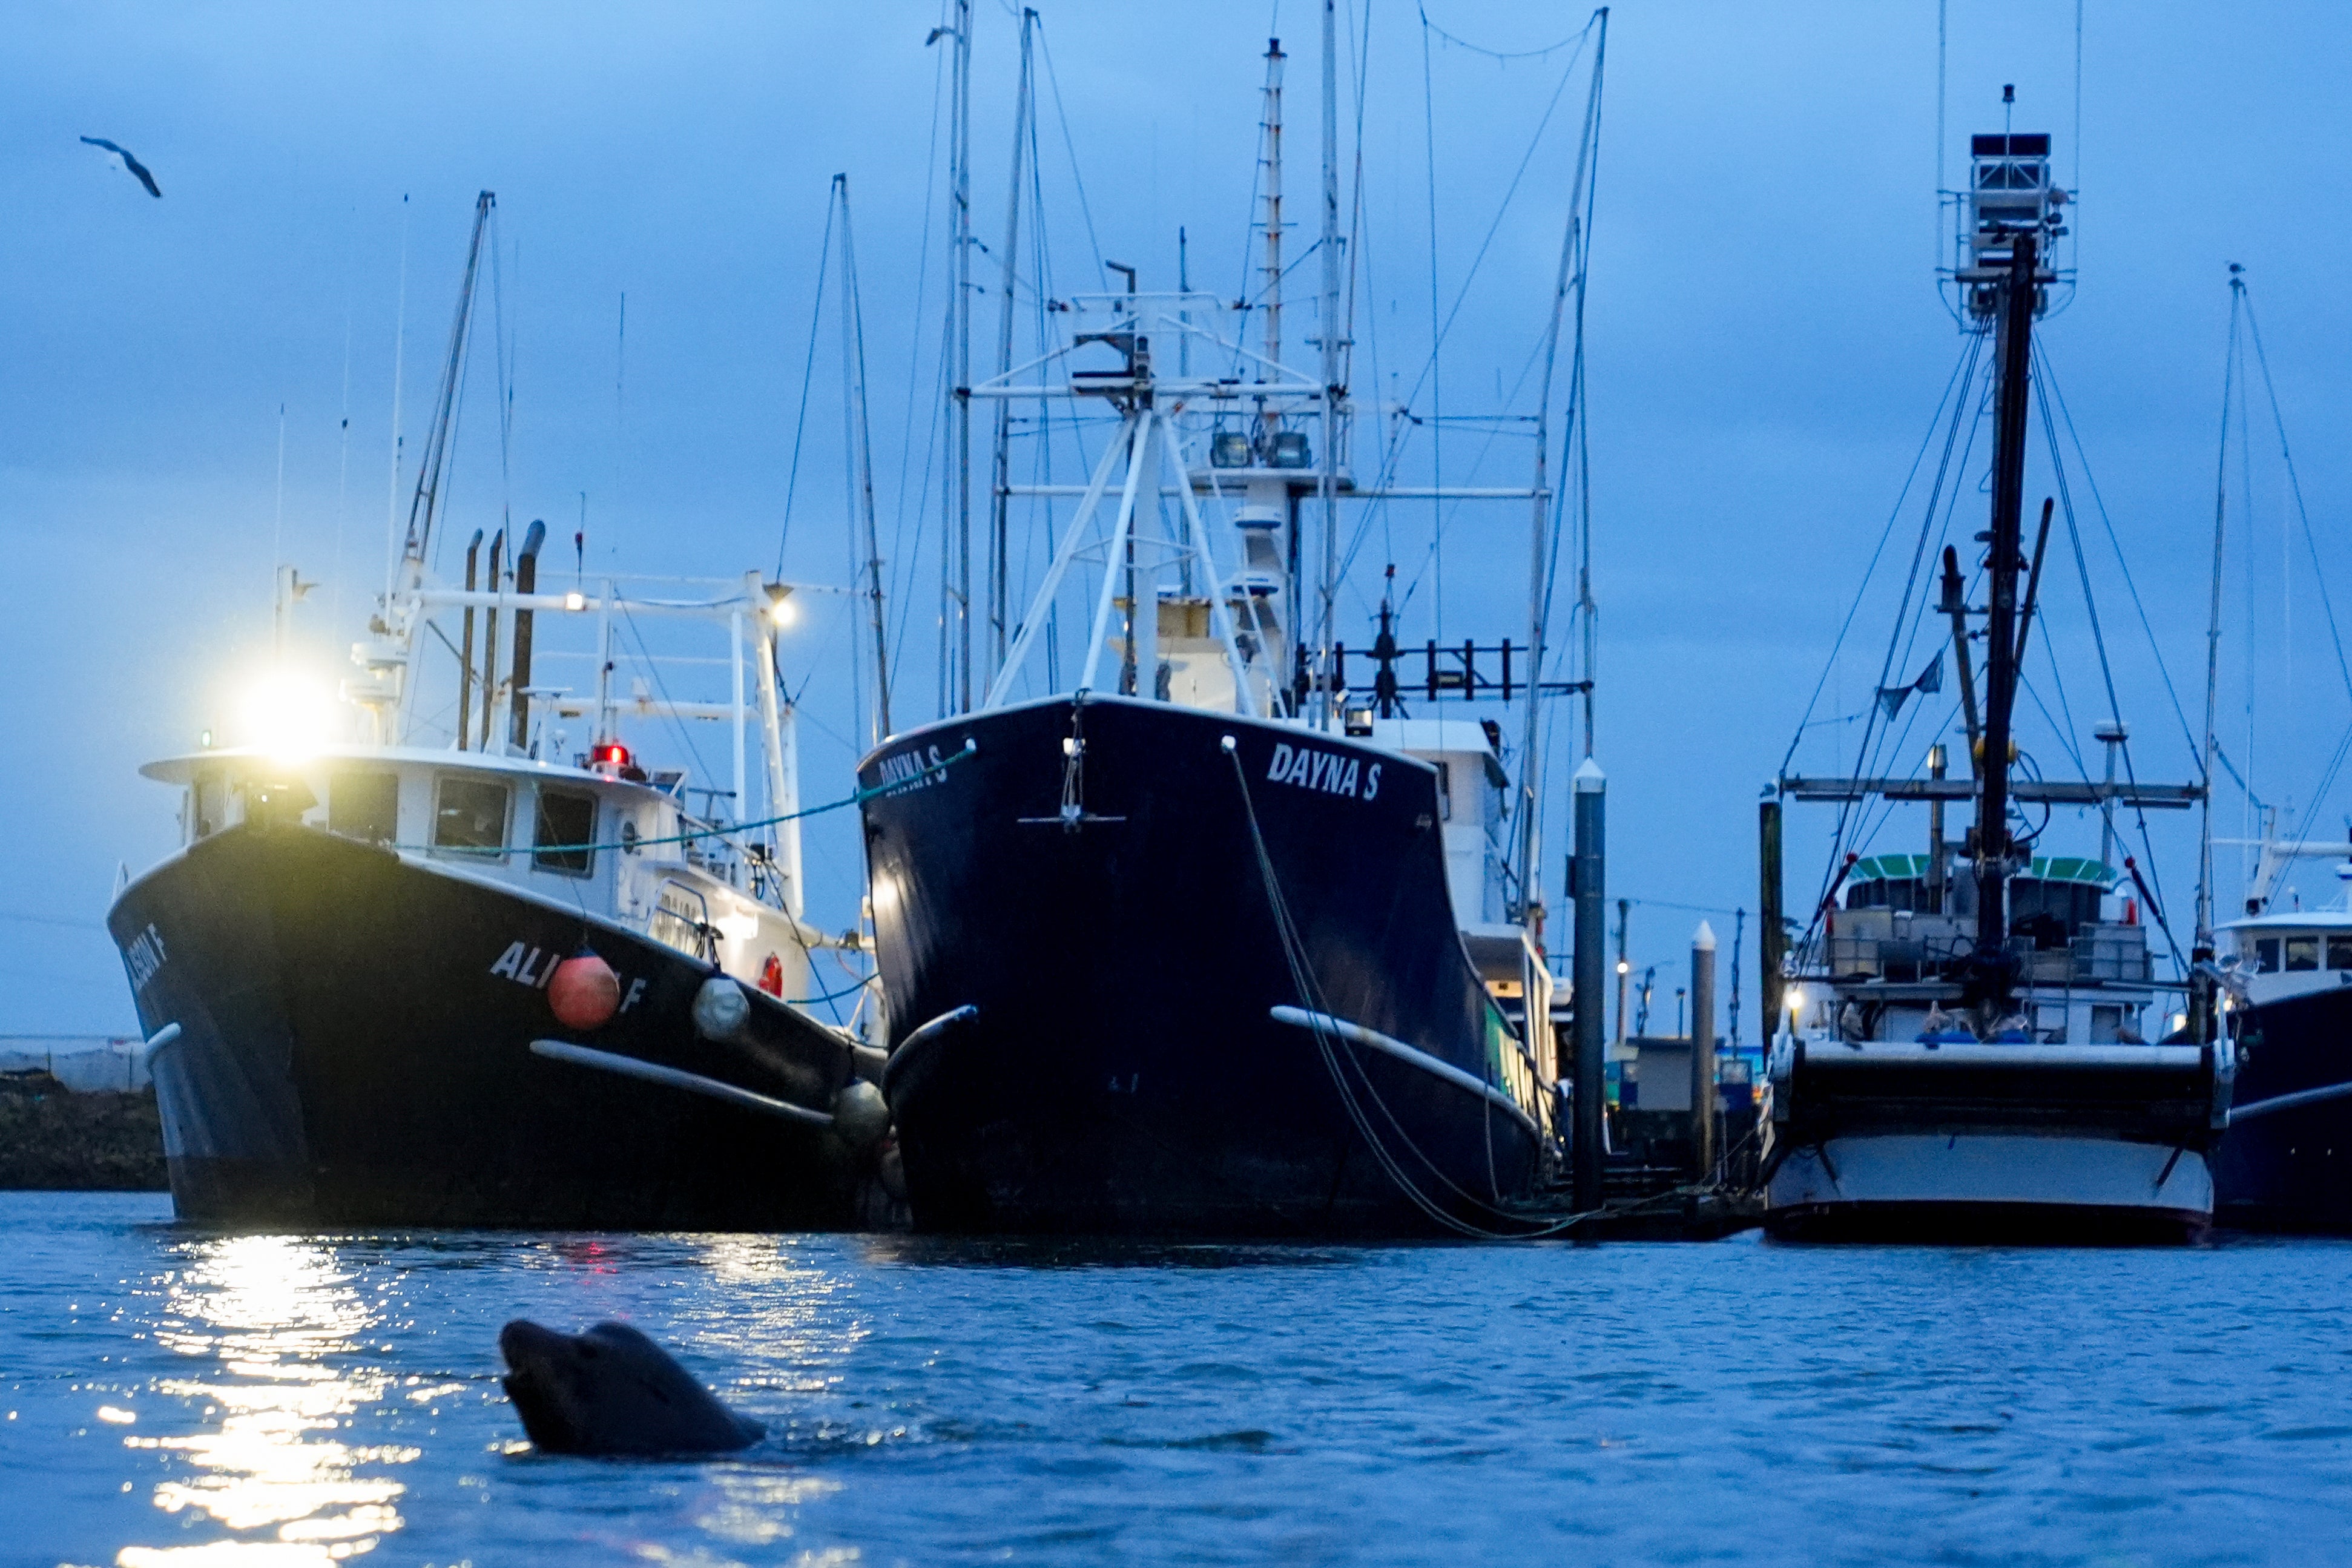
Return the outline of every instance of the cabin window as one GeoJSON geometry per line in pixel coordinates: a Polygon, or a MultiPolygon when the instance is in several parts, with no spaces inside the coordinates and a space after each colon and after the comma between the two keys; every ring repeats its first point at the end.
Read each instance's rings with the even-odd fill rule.
{"type": "Polygon", "coordinates": [[[2278,973],[2281,968],[2280,941],[2275,938],[2258,938],[2254,944],[2257,973],[2278,973]]]}
{"type": "Polygon", "coordinates": [[[584,878],[593,873],[593,845],[595,837],[596,798],[590,793],[541,789],[538,792],[534,840],[533,864],[538,869],[584,878]]]}
{"type": "Polygon", "coordinates": [[[345,770],[335,773],[331,779],[329,803],[329,828],[331,833],[373,843],[390,843],[397,838],[398,777],[393,772],[374,770],[345,770]]]}
{"type": "Polygon", "coordinates": [[[2329,936],[2326,940],[2326,967],[2333,970],[2352,970],[2352,936],[2329,936]]]}
{"type": "Polygon", "coordinates": [[[436,848],[472,854],[499,855],[504,850],[510,791],[506,784],[500,781],[459,775],[446,775],[438,779],[433,841],[436,848]]]}
{"type": "Polygon", "coordinates": [[[197,773],[193,791],[193,838],[199,839],[209,837],[226,825],[227,792],[224,775],[216,768],[197,773]]]}
{"type": "Polygon", "coordinates": [[[2315,972],[2319,966],[2320,939],[2315,935],[2291,935],[2284,939],[2285,970],[2289,972],[2315,972]]]}

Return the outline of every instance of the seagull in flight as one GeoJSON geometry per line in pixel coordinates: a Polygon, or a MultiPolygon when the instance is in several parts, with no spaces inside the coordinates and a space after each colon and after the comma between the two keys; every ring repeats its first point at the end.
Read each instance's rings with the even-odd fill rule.
{"type": "Polygon", "coordinates": [[[150,172],[127,150],[106,139],[83,136],[79,139],[83,142],[104,150],[141,183],[150,195],[160,199],[163,194],[150,172]]]}

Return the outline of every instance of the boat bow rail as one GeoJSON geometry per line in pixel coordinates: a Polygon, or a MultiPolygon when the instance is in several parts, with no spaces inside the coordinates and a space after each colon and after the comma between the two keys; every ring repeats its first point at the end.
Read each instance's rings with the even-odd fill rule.
{"type": "Polygon", "coordinates": [[[1788,1142],[1802,1145],[1860,1131],[1936,1128],[2047,1128],[2199,1149],[2209,1147],[2227,1125],[2234,1060],[2230,1043],[2076,1046],[2017,1043],[1848,1041],[1783,1036],[1775,1044],[1770,1064],[1775,1115],[1788,1142]]]}

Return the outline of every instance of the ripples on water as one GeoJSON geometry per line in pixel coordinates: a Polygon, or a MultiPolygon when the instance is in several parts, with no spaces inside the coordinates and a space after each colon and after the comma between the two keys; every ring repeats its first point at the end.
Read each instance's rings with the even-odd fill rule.
{"type": "Polygon", "coordinates": [[[5,1194],[0,1207],[0,1562],[164,1568],[374,1563],[1305,1562],[2281,1563],[2352,1559],[2352,1331],[2346,1321],[2352,1246],[2242,1242],[2177,1252],[1788,1249],[1745,1238],[1713,1246],[1333,1248],[1116,1247],[841,1237],[209,1237],[172,1227],[163,1197],[5,1194]],[[746,1457],[701,1463],[614,1463],[531,1455],[499,1386],[496,1329],[518,1314],[569,1328],[615,1316],[649,1331],[772,1433],[746,1457]]]}

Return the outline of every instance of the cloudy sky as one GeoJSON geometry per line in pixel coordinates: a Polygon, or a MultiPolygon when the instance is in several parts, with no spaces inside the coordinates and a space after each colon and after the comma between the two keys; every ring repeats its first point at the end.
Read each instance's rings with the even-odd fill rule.
{"type": "MultiPolygon", "coordinates": [[[[883,525],[901,593],[901,713],[929,714],[942,265],[937,5],[866,6],[16,6],[0,62],[0,275],[10,326],[0,358],[0,714],[19,784],[0,863],[0,1033],[127,1031],[132,1013],[100,921],[117,876],[169,852],[175,802],[134,770],[223,724],[268,650],[272,561],[327,583],[301,609],[297,652],[331,674],[380,586],[391,483],[395,341],[404,342],[402,430],[421,439],[476,192],[498,193],[497,268],[457,444],[449,534],[541,516],[563,540],[585,512],[589,567],[727,575],[752,566],[835,584],[847,577],[836,328],[810,336],[830,178],[847,172],[855,195],[883,525]],[[77,137],[120,141],[156,174],[158,202],[77,137]],[[504,458],[494,412],[499,384],[513,394],[504,458]]],[[[1933,0],[1776,5],[1629,1],[1612,15],[1589,320],[1596,589],[1601,607],[1598,753],[1612,777],[1612,893],[1633,898],[1636,957],[1672,962],[1701,910],[1755,907],[1754,802],[1796,732],[1962,345],[1937,297],[1938,14],[1933,0]]],[[[1950,0],[1942,167],[1949,182],[1969,131],[2000,129],[2000,85],[2017,84],[2016,128],[2053,132],[2063,181],[2079,184],[2079,290],[2042,339],[2090,459],[2068,469],[2140,776],[2188,779],[2194,759],[2088,497],[2095,480],[2191,726],[2198,726],[2231,261],[2246,266],[2325,577],[2308,559],[2263,401],[2233,468],[2222,731],[2261,798],[2306,810],[2351,712],[2319,593],[2328,584],[2350,617],[2342,426],[2350,16],[2323,5],[2232,10],[2086,0],[2077,100],[2074,5],[1950,0]]],[[[1360,1],[1348,24],[1365,64],[1358,393],[1402,398],[1430,357],[1432,295],[1465,300],[1436,383],[1446,413],[1497,412],[1541,324],[1574,148],[1566,109],[1535,139],[1586,13],[1483,0],[1360,1]]],[[[1290,48],[1292,192],[1312,188],[1315,10],[1261,4],[1045,7],[1045,217],[1057,291],[1095,288],[1097,253],[1174,282],[1180,225],[1196,285],[1243,287],[1265,38],[1290,48]]],[[[1416,593],[1405,636],[1521,636],[1523,518],[1449,519],[1443,584],[1416,593]]],[[[1924,503],[1915,490],[1814,710],[1796,766],[1846,766],[1924,503]]],[[[804,791],[824,800],[850,788],[849,623],[813,616],[786,660],[809,686],[804,791]]],[[[1002,224],[1015,21],[992,0],[975,27],[975,200],[984,240],[1002,224]]],[[[2105,700],[2072,570],[2046,595],[2056,668],[2042,697],[2084,753],[2105,700]]],[[[814,914],[845,926],[858,889],[855,837],[836,816],[811,835],[814,914]]],[[[1790,888],[1801,904],[1828,849],[1824,808],[1792,807],[1790,888]]],[[[2192,842],[2179,819],[2157,828],[2168,899],[2187,918],[2192,842]]],[[[1445,450],[1449,475],[1507,483],[1525,456],[1460,441],[1445,450]]],[[[1428,562],[1431,517],[1397,511],[1381,538],[1406,579],[1428,562]]],[[[2047,773],[2068,773],[2067,743],[2035,714],[2026,741],[2047,773]]],[[[2044,847],[2096,851],[2096,823],[2060,821],[2044,847]]],[[[1381,563],[1366,560],[1348,615],[1365,616],[1381,563]]],[[[1923,825],[1898,816],[1876,847],[1907,849],[1923,825]]],[[[2297,875],[2307,900],[2334,895],[2322,864],[2297,875]]],[[[2339,788],[2316,816],[2333,832],[2352,793],[2339,788]]],[[[2031,497],[2054,488],[2038,451],[2031,497]]]]}

